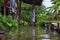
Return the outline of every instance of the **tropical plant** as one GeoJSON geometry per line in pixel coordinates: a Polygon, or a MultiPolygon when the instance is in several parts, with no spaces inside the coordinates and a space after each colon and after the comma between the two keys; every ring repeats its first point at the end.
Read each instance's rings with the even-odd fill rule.
{"type": "Polygon", "coordinates": [[[2,28],[4,30],[2,27],[6,28],[7,27],[11,29],[13,28],[17,28],[18,26],[18,22],[15,18],[13,21],[12,16],[4,16],[0,15],[0,24],[1,24],[0,28],[2,28]]]}

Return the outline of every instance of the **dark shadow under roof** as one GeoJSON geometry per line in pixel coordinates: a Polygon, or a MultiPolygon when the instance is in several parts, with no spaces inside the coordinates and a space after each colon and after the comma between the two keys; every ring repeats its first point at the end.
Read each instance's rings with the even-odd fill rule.
{"type": "Polygon", "coordinates": [[[41,6],[39,5],[41,5],[43,0],[20,0],[23,1],[25,3],[29,4],[33,4],[41,6]]]}

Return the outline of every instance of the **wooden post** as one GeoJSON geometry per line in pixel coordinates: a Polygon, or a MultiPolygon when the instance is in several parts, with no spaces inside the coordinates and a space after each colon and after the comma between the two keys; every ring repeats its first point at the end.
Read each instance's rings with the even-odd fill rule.
{"type": "Polygon", "coordinates": [[[59,23],[57,23],[57,28],[59,28],[59,23]]]}
{"type": "Polygon", "coordinates": [[[51,33],[51,21],[49,24],[49,33],[51,33]]]}
{"type": "Polygon", "coordinates": [[[21,0],[17,0],[17,14],[18,18],[17,18],[19,23],[18,28],[18,39],[16,40],[20,40],[20,19],[21,7],[21,0]]]}
{"type": "Polygon", "coordinates": [[[18,0],[17,3],[17,11],[18,17],[18,21],[20,21],[20,17],[21,9],[21,0],[18,0]]]}

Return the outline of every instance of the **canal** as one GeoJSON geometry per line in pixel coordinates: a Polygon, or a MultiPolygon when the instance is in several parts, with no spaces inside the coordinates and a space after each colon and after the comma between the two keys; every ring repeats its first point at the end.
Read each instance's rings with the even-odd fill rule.
{"type": "MultiPolygon", "coordinates": [[[[17,40],[18,39],[18,35],[20,35],[20,36],[19,40],[33,40],[32,31],[34,27],[29,27],[31,26],[27,27],[20,27],[20,32],[17,32],[19,31],[17,29],[11,32],[11,30],[8,34],[8,32],[3,35],[2,40],[17,40]],[[17,34],[19,33],[20,33],[21,34],[17,34]]],[[[54,32],[48,31],[48,32],[42,28],[40,27],[36,27],[35,31],[36,30],[35,40],[60,40],[60,34],[58,34],[55,30],[54,32]]]]}
{"type": "Polygon", "coordinates": [[[37,35],[37,39],[35,40],[60,40],[60,34],[59,33],[55,31],[50,31],[42,29],[44,30],[41,30],[45,33],[43,34],[39,35],[41,34],[37,35]]]}

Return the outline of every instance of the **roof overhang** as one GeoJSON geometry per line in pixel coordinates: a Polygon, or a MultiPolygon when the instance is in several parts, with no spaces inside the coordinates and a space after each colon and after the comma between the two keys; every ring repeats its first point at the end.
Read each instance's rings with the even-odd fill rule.
{"type": "Polygon", "coordinates": [[[20,0],[24,2],[22,3],[33,4],[41,6],[43,0],[20,0]]]}

